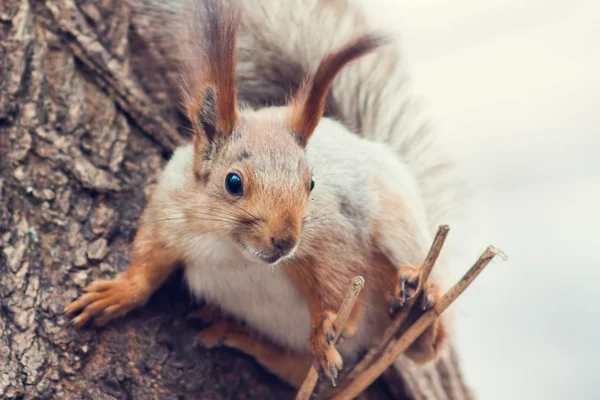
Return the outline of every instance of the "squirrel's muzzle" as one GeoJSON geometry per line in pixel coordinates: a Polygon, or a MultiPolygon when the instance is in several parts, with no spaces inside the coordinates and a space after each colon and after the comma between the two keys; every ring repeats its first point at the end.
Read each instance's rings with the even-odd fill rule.
{"type": "Polygon", "coordinates": [[[275,250],[283,255],[285,255],[291,251],[295,246],[297,242],[294,238],[287,237],[283,238],[278,238],[272,237],[271,240],[275,250]]]}

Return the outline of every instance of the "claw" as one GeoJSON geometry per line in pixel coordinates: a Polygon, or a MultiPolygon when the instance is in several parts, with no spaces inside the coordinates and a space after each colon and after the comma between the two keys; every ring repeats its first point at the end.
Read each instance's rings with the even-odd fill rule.
{"type": "Polygon", "coordinates": [[[425,293],[424,294],[422,297],[422,309],[423,311],[427,311],[433,304],[433,297],[431,294],[425,293]]]}
{"type": "Polygon", "coordinates": [[[70,324],[72,326],[79,328],[83,327],[84,324],[85,326],[85,323],[82,323],[81,320],[80,316],[78,316],[71,319],[70,324]]]}
{"type": "MultiPolygon", "coordinates": [[[[413,266],[405,265],[397,273],[396,280],[396,284],[387,299],[387,303],[388,309],[391,315],[395,314],[399,310],[405,306],[408,301],[415,297],[415,292],[418,286],[419,280],[419,269],[413,266]]],[[[420,303],[420,309],[423,303],[420,303]]]]}
{"type": "Polygon", "coordinates": [[[404,276],[401,276],[400,278],[401,292],[400,302],[400,306],[403,306],[405,303],[407,299],[406,283],[408,279],[404,276]]]}
{"type": "Polygon", "coordinates": [[[392,295],[390,295],[387,302],[388,304],[389,309],[389,313],[392,315],[399,311],[403,306],[404,304],[403,300],[399,297],[395,297],[392,293],[392,295]]]}
{"type": "Polygon", "coordinates": [[[325,335],[326,340],[328,345],[331,345],[335,337],[333,333],[331,332],[326,332],[325,335]]]}
{"type": "Polygon", "coordinates": [[[330,378],[331,382],[334,387],[336,386],[336,382],[335,380],[337,377],[337,370],[336,366],[332,364],[332,365],[329,366],[330,372],[330,378]]]}
{"type": "Polygon", "coordinates": [[[388,304],[390,314],[392,314],[395,312],[396,304],[396,300],[392,293],[390,295],[387,300],[387,306],[388,304]]]}

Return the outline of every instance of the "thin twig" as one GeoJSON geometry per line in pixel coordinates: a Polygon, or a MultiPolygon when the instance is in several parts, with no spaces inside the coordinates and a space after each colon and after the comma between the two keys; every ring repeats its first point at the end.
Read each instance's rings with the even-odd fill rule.
{"type": "MultiPolygon", "coordinates": [[[[332,343],[336,343],[344,329],[347,321],[351,313],[355,303],[365,283],[364,277],[360,276],[354,277],[350,286],[339,309],[334,323],[335,333],[335,338],[332,343]]],[[[295,400],[308,400],[310,397],[318,380],[318,375],[314,366],[311,366],[309,372],[298,392],[295,400]]]]}
{"type": "Polygon", "coordinates": [[[370,366],[373,360],[386,349],[390,342],[396,337],[418,299],[421,291],[430,274],[442,248],[449,231],[449,225],[440,225],[428,254],[422,266],[419,278],[418,286],[414,294],[411,298],[396,315],[390,325],[384,332],[382,339],[374,346],[373,346],[357,365],[341,380],[348,383],[354,379],[370,366]]]}
{"type": "Polygon", "coordinates": [[[433,308],[422,315],[403,335],[366,370],[352,381],[346,388],[342,388],[333,398],[334,400],[353,399],[361,393],[381,375],[399,356],[405,352],[408,348],[448,307],[473,281],[495,256],[504,254],[499,250],[497,250],[490,245],[484,252],[477,261],[458,283],[457,283],[440,299],[436,303],[433,308]]]}

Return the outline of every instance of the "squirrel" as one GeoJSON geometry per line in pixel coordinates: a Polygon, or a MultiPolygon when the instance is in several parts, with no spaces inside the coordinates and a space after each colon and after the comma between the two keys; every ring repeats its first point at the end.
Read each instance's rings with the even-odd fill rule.
{"type": "MultiPolygon", "coordinates": [[[[283,380],[298,388],[312,365],[333,383],[344,363],[352,363],[381,337],[392,316],[416,290],[419,272],[437,225],[455,209],[456,190],[449,174],[451,163],[434,137],[417,123],[405,93],[404,76],[391,37],[371,32],[360,12],[343,0],[276,0],[238,1],[202,0],[191,3],[170,0],[159,6],[151,0],[138,0],[140,8],[148,7],[178,23],[190,20],[179,41],[183,107],[193,129],[193,141],[174,150],[143,213],[133,242],[130,266],[113,280],[93,282],[65,309],[78,327],[91,323],[99,327],[143,305],[181,263],[190,292],[212,304],[198,314],[213,323],[197,335],[206,347],[225,345],[246,353],[283,380]],[[363,275],[366,283],[343,332],[343,340],[333,344],[335,315],[350,282],[355,275],[363,275]],[[259,98],[262,106],[250,106],[240,99],[259,98]]],[[[413,343],[404,355],[421,364],[435,359],[446,343],[448,328],[441,317],[413,343]]],[[[427,281],[416,314],[431,308],[441,295],[437,282],[427,281]]]]}

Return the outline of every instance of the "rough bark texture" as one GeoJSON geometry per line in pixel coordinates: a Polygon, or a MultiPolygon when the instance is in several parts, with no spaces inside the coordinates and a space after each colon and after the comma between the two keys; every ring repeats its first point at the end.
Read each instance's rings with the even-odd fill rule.
{"type": "MultiPolygon", "coordinates": [[[[177,275],[143,308],[101,330],[74,330],[63,313],[63,305],[74,298],[88,282],[100,278],[110,278],[126,267],[138,217],[169,152],[183,139],[176,127],[182,126],[175,97],[160,59],[160,52],[145,38],[143,24],[137,25],[126,2],[115,0],[55,0],[0,0],[0,339],[0,398],[197,398],[212,399],[241,398],[272,399],[293,398],[294,391],[263,370],[250,359],[226,348],[209,351],[194,347],[194,333],[199,328],[184,318],[193,306],[177,275]]],[[[370,395],[379,398],[468,398],[452,352],[434,368],[407,368],[405,386],[375,387],[370,395]]]]}

